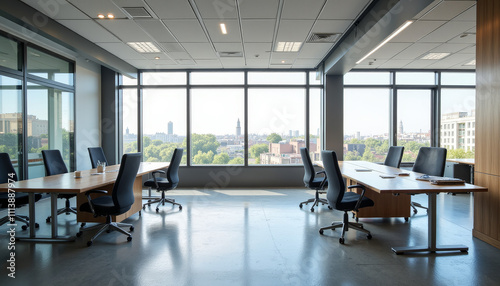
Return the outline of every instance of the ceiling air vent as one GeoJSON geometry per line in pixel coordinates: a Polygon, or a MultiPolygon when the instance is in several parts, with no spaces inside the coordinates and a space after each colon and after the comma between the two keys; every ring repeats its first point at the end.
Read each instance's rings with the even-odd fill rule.
{"type": "Polygon", "coordinates": [[[143,7],[123,7],[122,9],[132,18],[152,18],[152,15],[143,7]]]}
{"type": "Polygon", "coordinates": [[[333,43],[337,41],[341,34],[339,33],[314,33],[308,38],[307,43],[333,43]]]}
{"type": "Polygon", "coordinates": [[[221,57],[241,57],[243,56],[242,52],[218,52],[220,58],[221,57]]]}

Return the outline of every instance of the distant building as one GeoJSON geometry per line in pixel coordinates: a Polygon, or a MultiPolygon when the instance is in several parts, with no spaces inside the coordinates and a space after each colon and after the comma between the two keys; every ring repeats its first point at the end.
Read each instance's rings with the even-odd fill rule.
{"type": "Polygon", "coordinates": [[[470,114],[467,112],[458,112],[443,114],[441,117],[441,127],[440,146],[449,149],[463,149],[467,151],[475,149],[475,110],[471,110],[470,114]]]}
{"type": "Polygon", "coordinates": [[[403,126],[403,122],[401,121],[400,120],[399,129],[398,127],[398,132],[399,134],[403,134],[404,132],[403,126]]]}
{"type": "Polygon", "coordinates": [[[360,156],[364,156],[363,155],[365,151],[366,145],[364,144],[344,144],[344,153],[350,152],[354,152],[357,151],[360,156]]]}
{"type": "Polygon", "coordinates": [[[173,123],[174,122],[170,121],[168,123],[168,135],[173,135],[173,123]]]}
{"type": "MultiPolygon", "coordinates": [[[[17,133],[22,132],[22,120],[21,113],[4,113],[0,115],[0,134],[17,133]]],[[[28,115],[27,120],[27,135],[37,137],[43,134],[48,134],[48,120],[43,120],[39,119],[34,115],[28,115]]],[[[72,131],[71,129],[67,131],[72,131]]]]}
{"type": "Polygon", "coordinates": [[[238,117],[236,129],[236,135],[238,139],[241,135],[241,130],[240,121],[238,117]]]}
{"type": "MultiPolygon", "coordinates": [[[[269,143],[269,152],[260,154],[260,164],[302,164],[302,161],[300,153],[300,149],[306,145],[304,140],[299,140],[286,143],[287,142],[279,143],[269,143]]],[[[309,151],[313,152],[317,150],[317,144],[310,142],[310,149],[309,151]]],[[[314,158],[317,156],[313,156],[314,158]]]]}

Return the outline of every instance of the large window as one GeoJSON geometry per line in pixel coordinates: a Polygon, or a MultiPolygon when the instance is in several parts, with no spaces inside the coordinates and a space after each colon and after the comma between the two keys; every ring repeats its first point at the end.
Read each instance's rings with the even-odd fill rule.
{"type": "Polygon", "coordinates": [[[134,120],[142,126],[142,150],[145,161],[168,161],[175,146],[186,148],[183,163],[190,166],[213,165],[236,165],[301,164],[300,147],[310,147],[311,156],[319,158],[321,139],[321,108],[322,88],[320,78],[315,72],[299,71],[288,72],[276,71],[205,71],[171,72],[167,71],[155,72],[141,72],[142,84],[130,83],[122,85],[123,103],[123,122],[124,134],[122,139],[124,152],[131,151],[138,147],[136,139],[137,135],[134,120]],[[137,118],[138,111],[137,106],[138,99],[137,94],[142,94],[142,118],[137,118]],[[190,158],[186,157],[188,147],[190,158]]]}
{"type": "Polygon", "coordinates": [[[0,75],[0,152],[4,153],[8,153],[16,170],[18,175],[22,169],[21,165],[23,161],[18,159],[22,148],[21,144],[23,119],[22,114],[22,81],[17,79],[0,75]]]}

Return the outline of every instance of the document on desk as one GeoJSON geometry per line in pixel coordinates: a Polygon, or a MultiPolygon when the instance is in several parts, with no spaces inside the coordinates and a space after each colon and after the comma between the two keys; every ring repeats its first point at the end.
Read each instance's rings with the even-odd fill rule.
{"type": "Polygon", "coordinates": [[[380,177],[385,179],[396,178],[396,175],[380,175],[380,177]]]}
{"type": "Polygon", "coordinates": [[[460,184],[464,184],[465,182],[464,180],[456,178],[444,177],[434,176],[424,175],[423,175],[416,178],[418,180],[424,181],[428,181],[432,184],[437,185],[441,185],[460,184]]]}
{"type": "Polygon", "coordinates": [[[373,170],[369,169],[355,169],[356,172],[370,172],[373,170]]]}

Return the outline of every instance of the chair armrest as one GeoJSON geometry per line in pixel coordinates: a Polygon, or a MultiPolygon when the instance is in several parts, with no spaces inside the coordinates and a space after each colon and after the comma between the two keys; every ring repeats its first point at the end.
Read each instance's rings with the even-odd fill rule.
{"type": "Polygon", "coordinates": [[[324,174],[326,177],[326,172],[327,171],[324,170],[316,172],[317,175],[322,174],[324,174]]]}
{"type": "Polygon", "coordinates": [[[166,174],[166,172],[161,170],[156,170],[158,171],[153,171],[152,174],[154,182],[156,186],[156,189],[159,189],[159,184],[158,186],[156,174],[166,174]]]}
{"type": "Polygon", "coordinates": [[[359,188],[362,189],[362,192],[355,206],[355,211],[358,211],[359,207],[364,196],[365,192],[366,191],[365,186],[361,185],[353,185],[346,187],[349,189],[359,188]]]}
{"type": "Polygon", "coordinates": [[[91,200],[92,200],[90,195],[93,194],[97,193],[104,194],[108,193],[107,191],[103,190],[90,190],[86,192],[85,191],[85,196],[86,196],[91,210],[95,218],[96,216],[96,214],[94,210],[93,205],[91,200]]]}

